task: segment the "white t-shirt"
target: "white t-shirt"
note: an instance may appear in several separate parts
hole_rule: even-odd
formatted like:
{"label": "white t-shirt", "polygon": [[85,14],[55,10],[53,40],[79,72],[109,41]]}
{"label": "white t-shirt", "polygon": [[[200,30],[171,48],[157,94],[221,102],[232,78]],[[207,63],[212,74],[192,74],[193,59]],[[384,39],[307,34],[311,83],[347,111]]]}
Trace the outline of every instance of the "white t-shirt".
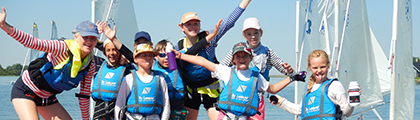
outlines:
{"label": "white t-shirt", "polygon": [[[230,75],[232,68],[227,66],[217,64],[216,67],[215,71],[212,73],[212,77],[215,78],[216,78],[223,82],[223,83],[225,87],[228,83],[230,79]],[[241,81],[248,81],[250,80],[253,73],[254,72],[249,69],[245,70],[241,70],[235,69],[236,73],[238,77]],[[257,89],[259,90],[266,91],[268,88],[270,84],[262,75],[258,73],[257,85]],[[227,115],[231,117],[234,117],[233,113],[227,112]],[[246,116],[240,116],[239,120],[243,120],[242,119],[246,120]],[[224,120],[227,119],[225,115]]]}

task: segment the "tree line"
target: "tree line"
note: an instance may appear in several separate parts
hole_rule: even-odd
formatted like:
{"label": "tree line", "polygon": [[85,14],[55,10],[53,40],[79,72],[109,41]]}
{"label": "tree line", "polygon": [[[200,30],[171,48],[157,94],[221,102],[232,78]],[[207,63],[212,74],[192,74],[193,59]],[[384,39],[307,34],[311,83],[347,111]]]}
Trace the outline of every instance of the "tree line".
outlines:
{"label": "tree line", "polygon": [[[7,68],[3,68],[1,64],[0,65],[0,76],[20,76],[22,69],[23,66],[19,63],[17,63],[10,66],[5,67]],[[25,65],[25,69],[27,69],[27,67],[29,66]]]}

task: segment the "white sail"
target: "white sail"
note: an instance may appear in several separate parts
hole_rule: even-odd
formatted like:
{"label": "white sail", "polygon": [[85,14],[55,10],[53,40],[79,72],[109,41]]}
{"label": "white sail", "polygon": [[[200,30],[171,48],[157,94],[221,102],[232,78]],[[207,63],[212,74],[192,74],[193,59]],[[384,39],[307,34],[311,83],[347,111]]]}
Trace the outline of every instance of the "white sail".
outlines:
{"label": "white sail", "polygon": [[414,99],[415,94],[414,87],[414,72],[412,62],[412,50],[413,38],[412,25],[411,0],[394,0],[393,22],[392,29],[392,39],[393,43],[392,50],[392,74],[391,78],[392,80],[391,89],[390,116],[390,120],[412,120],[414,115]]}
{"label": "white sail", "polygon": [[[131,46],[134,42],[134,36],[137,31],[138,33],[138,26],[136,20],[133,3],[132,0],[94,0],[94,20],[91,22],[95,22],[99,20],[102,21],[106,21],[112,28],[115,24],[117,27],[117,33],[116,37],[124,44],[128,46]],[[101,41],[104,41],[107,37],[103,35],[101,37]]]}
{"label": "white sail", "polygon": [[388,70],[388,66],[389,62],[388,59],[385,54],[382,48],[379,44],[372,30],[370,28],[370,33],[371,37],[372,47],[374,52],[376,65],[378,76],[379,81],[382,93],[386,93],[390,91],[391,87],[391,72],[389,68]]}
{"label": "white sail", "polygon": [[58,33],[57,29],[56,24],[53,20],[51,23],[52,26],[51,31],[51,40],[58,40]]}

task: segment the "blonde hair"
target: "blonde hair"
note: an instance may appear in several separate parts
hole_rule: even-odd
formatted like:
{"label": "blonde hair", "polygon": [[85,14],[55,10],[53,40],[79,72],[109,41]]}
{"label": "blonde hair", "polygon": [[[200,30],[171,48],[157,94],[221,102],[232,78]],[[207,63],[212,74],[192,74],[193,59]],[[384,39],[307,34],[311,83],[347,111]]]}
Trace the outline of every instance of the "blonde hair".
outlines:
{"label": "blonde hair", "polygon": [[[311,52],[308,56],[308,62],[307,60],[308,64],[307,69],[309,72],[311,67],[310,61],[314,58],[318,58],[321,57],[325,58],[327,65],[328,68],[330,65],[329,57],[328,56],[325,51],[321,50],[315,50]],[[309,93],[313,86],[315,82],[315,78],[311,75],[307,86],[307,92],[305,93]],[[312,72],[311,74],[313,74]]]}

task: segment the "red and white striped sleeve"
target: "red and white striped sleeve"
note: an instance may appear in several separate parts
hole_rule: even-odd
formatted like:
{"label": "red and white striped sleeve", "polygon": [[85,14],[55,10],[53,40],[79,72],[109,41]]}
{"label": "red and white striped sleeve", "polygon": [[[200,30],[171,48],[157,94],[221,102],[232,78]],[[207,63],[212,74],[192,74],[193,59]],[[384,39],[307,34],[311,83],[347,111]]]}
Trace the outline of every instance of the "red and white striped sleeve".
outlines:
{"label": "red and white striped sleeve", "polygon": [[19,30],[20,29],[13,28],[13,33],[9,35],[16,40],[24,46],[28,48],[37,50],[45,52],[51,53],[55,56],[59,56],[61,58],[66,58],[68,57],[67,53],[68,47],[64,41],[52,40],[45,40],[36,38],[29,34]]}
{"label": "red and white striped sleeve", "polygon": [[[90,95],[91,91],[90,92],[91,86],[91,84],[95,70],[95,62],[93,61],[91,61],[87,75],[85,78],[85,80],[80,81],[80,94],[86,95]],[[83,120],[89,120],[89,103],[90,99],[82,98],[78,98],[79,100],[79,104]]]}

